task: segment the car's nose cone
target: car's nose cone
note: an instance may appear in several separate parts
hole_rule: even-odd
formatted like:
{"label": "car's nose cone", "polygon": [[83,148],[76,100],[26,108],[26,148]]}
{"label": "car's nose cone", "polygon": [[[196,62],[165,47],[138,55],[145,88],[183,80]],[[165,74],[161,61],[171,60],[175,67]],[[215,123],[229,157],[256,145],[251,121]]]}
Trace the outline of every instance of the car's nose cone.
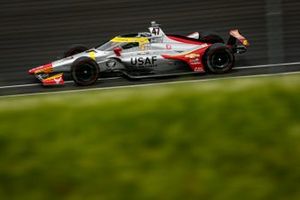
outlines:
{"label": "car's nose cone", "polygon": [[43,65],[35,68],[30,69],[28,72],[30,74],[45,73],[50,73],[54,70],[53,69],[52,63],[48,63],[50,64]]}

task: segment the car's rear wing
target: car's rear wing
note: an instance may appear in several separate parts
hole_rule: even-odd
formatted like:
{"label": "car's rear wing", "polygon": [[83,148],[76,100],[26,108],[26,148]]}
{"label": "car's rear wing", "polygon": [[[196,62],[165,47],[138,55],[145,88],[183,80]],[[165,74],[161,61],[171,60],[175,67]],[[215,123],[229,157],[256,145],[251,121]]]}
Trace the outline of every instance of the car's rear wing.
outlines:
{"label": "car's rear wing", "polygon": [[236,30],[231,30],[229,34],[230,36],[227,43],[229,45],[233,45],[237,44],[237,41],[241,43],[239,44],[241,44],[245,46],[249,46],[250,45],[247,39],[242,35],[240,33],[238,29],[234,29]]}
{"label": "car's rear wing", "polygon": [[242,35],[241,34],[238,29],[234,29],[236,30],[231,30],[229,33],[229,38],[227,42],[227,46],[228,45],[232,46],[234,51],[239,54],[244,53],[247,51],[247,47],[251,45],[250,44],[248,40]]}

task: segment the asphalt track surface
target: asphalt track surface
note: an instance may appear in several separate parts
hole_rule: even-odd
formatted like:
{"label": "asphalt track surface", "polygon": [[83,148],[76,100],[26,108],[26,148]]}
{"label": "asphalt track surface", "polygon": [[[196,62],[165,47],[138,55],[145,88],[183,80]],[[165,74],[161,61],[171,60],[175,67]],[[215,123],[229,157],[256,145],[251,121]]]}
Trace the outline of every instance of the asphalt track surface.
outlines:
{"label": "asphalt track surface", "polygon": [[[5,96],[28,95],[44,93],[60,92],[67,91],[77,91],[96,89],[110,89],[124,87],[132,87],[146,85],[152,85],[164,83],[184,82],[195,81],[203,81],[211,79],[221,79],[235,77],[245,77],[266,76],[276,74],[283,74],[300,73],[300,62],[294,62],[292,63],[268,64],[264,65],[248,66],[242,66],[233,68],[231,72],[224,74],[217,75],[215,74],[200,74],[188,75],[176,77],[155,78],[151,78],[136,80],[129,80],[125,78],[121,77],[105,78],[99,79],[95,85],[86,87],[80,87],[75,85],[72,80],[66,81],[64,86],[47,87],[43,87],[40,83],[36,82],[33,76],[25,82],[21,83],[17,81],[12,83],[8,83],[5,85],[0,85],[0,96],[5,97]],[[15,78],[18,80],[18,77]]]}
{"label": "asphalt track surface", "polygon": [[[60,0],[58,4],[52,1],[22,0],[1,1],[0,12],[0,23],[2,28],[0,32],[0,96],[40,93],[57,92],[75,90],[86,90],[92,88],[105,88],[174,82],[185,80],[194,80],[199,81],[224,77],[247,76],[263,74],[273,74],[294,72],[299,70],[300,63],[262,66],[267,63],[287,63],[300,61],[299,40],[300,29],[299,0],[254,0],[250,1],[232,0],[228,1],[216,0],[207,1],[191,0],[166,0],[162,1],[136,0],[115,0],[111,1],[75,0],[71,3],[67,0]],[[158,79],[148,79],[132,81],[123,78],[109,79],[101,79],[93,87],[76,87],[72,81],[62,87],[44,88],[31,76],[27,74],[28,69],[53,61],[73,44],[83,44],[90,48],[120,34],[147,31],[148,23],[154,20],[158,22],[166,33],[183,35],[198,31],[214,31],[227,40],[229,30],[238,28],[241,32],[250,42],[251,46],[247,53],[238,57],[235,70],[227,74],[221,75],[203,75]],[[277,61],[274,57],[276,48],[280,54]],[[280,6],[275,2],[281,2]]]}

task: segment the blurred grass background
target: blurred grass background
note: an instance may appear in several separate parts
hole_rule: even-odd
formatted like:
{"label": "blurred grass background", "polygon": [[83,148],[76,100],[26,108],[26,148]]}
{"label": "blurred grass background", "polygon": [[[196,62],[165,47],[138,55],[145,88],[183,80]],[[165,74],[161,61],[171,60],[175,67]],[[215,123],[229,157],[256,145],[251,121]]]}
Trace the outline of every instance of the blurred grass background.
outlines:
{"label": "blurred grass background", "polygon": [[159,199],[163,200],[202,199],[224,200],[283,199],[296,200],[300,199],[300,96],[300,75],[290,75],[265,78],[239,79],[121,89],[77,93],[42,95],[26,97],[0,98],[0,199],[21,200],[48,199],[102,199]]}

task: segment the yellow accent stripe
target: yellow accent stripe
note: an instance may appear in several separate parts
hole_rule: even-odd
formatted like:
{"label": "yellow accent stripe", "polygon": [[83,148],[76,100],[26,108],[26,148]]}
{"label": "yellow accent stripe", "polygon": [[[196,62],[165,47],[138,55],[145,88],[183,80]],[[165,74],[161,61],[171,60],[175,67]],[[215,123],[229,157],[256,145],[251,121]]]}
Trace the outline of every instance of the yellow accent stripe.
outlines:
{"label": "yellow accent stripe", "polygon": [[131,37],[133,38],[127,37],[129,38],[125,37],[116,37],[114,38],[110,41],[115,42],[137,42],[141,44],[145,44],[150,42],[149,41],[148,38],[144,37]]}
{"label": "yellow accent stripe", "polygon": [[90,58],[96,61],[96,55],[94,51],[93,51],[89,52],[89,54]]}
{"label": "yellow accent stripe", "polygon": [[49,67],[35,71],[35,74],[42,73],[50,73],[54,70],[53,69],[52,67]]}

